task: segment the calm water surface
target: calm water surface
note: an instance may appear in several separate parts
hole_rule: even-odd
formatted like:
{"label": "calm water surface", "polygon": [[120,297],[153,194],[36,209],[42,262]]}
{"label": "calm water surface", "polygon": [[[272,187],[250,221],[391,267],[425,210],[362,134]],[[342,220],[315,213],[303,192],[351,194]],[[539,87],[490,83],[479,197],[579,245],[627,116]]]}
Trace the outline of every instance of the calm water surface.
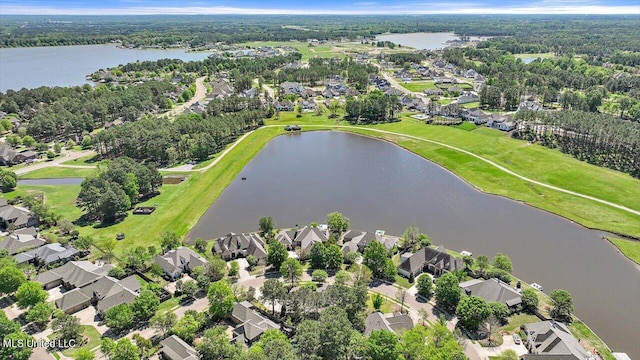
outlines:
{"label": "calm water surface", "polygon": [[351,228],[372,231],[383,229],[392,234],[400,235],[408,225],[415,224],[437,243],[457,251],[466,250],[491,257],[498,252],[508,254],[513,260],[516,275],[528,282],[539,282],[549,294],[553,289],[564,288],[573,294],[576,314],[591,326],[614,350],[627,352],[632,358],[640,359],[640,350],[637,340],[640,329],[640,271],[611,245],[601,239],[601,232],[586,229],[562,218],[504,198],[481,193],[448,171],[392,144],[351,134],[336,132],[313,132],[304,134],[280,136],[269,143],[241,172],[200,220],[188,237],[210,239],[232,232],[257,231],[259,217],[272,216],[280,228],[325,221],[327,213],[338,210],[351,219]]}
{"label": "calm water surface", "polygon": [[161,50],[119,49],[114,44],[108,45],[90,45],[0,49],[0,91],[5,92],[9,89],[18,90],[24,88],[36,88],[42,86],[73,86],[87,84],[85,76],[97,70],[137,61],[149,61],[167,58],[177,58],[187,61],[204,60],[210,53],[200,52],[188,52],[178,49]]}
{"label": "calm water surface", "polygon": [[[411,47],[418,49],[434,50],[439,49],[443,49],[445,46],[445,42],[460,38],[453,33],[407,33],[403,34],[397,34],[379,35],[375,38],[380,41],[389,41],[393,43]],[[481,39],[479,37],[470,37],[471,40]]]}

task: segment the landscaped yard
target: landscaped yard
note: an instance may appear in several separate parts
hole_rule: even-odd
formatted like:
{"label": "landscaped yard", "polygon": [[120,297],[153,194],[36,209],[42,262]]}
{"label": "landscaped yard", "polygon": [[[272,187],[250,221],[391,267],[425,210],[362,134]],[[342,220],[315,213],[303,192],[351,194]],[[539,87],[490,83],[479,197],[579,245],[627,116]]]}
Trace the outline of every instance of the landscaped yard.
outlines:
{"label": "landscaped yard", "polygon": [[471,102],[469,103],[461,104],[462,107],[467,109],[478,108],[480,106],[480,102]]}
{"label": "landscaped yard", "polygon": [[508,318],[508,323],[500,328],[499,331],[509,332],[510,333],[516,331],[522,325],[528,323],[533,323],[541,321],[537,316],[523,313],[521,314],[517,314],[513,315]]}
{"label": "landscaped yard", "polygon": [[[384,313],[388,313],[395,312],[400,310],[400,305],[395,303],[392,298],[390,299],[384,295],[380,294],[384,300],[381,307],[380,308],[380,312]],[[374,294],[370,292],[370,293],[367,300],[367,308],[369,312],[373,312],[375,311],[373,306],[372,301]]]}
{"label": "landscaped yard", "polygon": [[581,343],[587,343],[591,347],[597,349],[601,356],[606,360],[615,360],[610,350],[604,346],[603,342],[583,323],[580,321],[574,320],[568,327],[576,339],[580,339]]}
{"label": "landscaped yard", "polygon": [[68,357],[72,357],[78,349],[84,348],[88,349],[92,349],[96,347],[100,346],[101,340],[101,336],[95,327],[86,325],[82,325],[82,335],[88,338],[88,342],[81,347],[73,348],[69,348],[62,351],[62,354]]}

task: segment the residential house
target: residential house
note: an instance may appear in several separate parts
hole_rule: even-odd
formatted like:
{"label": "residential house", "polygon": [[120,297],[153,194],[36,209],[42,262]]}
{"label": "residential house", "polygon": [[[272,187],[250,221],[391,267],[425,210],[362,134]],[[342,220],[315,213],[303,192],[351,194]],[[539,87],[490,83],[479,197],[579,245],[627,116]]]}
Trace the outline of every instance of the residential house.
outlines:
{"label": "residential house", "polygon": [[289,95],[291,94],[301,96],[305,98],[308,96],[307,92],[304,86],[296,82],[284,82],[280,84],[280,86],[282,90],[281,95]]}
{"label": "residential house", "polygon": [[513,130],[515,128],[515,124],[512,120],[510,116],[506,115],[495,114],[491,114],[487,122],[486,126],[496,129],[507,131]]}
{"label": "residential house", "polygon": [[471,69],[464,71],[463,76],[466,78],[477,78],[475,77],[479,75],[478,74],[475,70]]}
{"label": "residential house", "polygon": [[6,250],[11,256],[26,250],[40,247],[46,244],[45,240],[39,237],[37,231],[32,227],[17,230],[0,241],[0,249]]}
{"label": "residential house", "polygon": [[416,252],[410,257],[400,264],[398,268],[398,273],[406,277],[410,277],[412,273],[414,277],[427,270],[436,275],[463,269],[464,265],[463,260],[447,253],[444,248],[441,246],[437,248],[427,247],[423,247]]}
{"label": "residential house", "polygon": [[388,88],[384,93],[385,95],[392,96],[402,96],[404,93],[401,91],[395,88]]}
{"label": "residential house", "polygon": [[160,343],[162,347],[161,351],[164,359],[169,360],[196,360],[200,359],[199,353],[191,346],[175,335],[172,335],[167,338],[161,341]]}
{"label": "residential house", "polygon": [[36,276],[35,281],[42,284],[45,289],[49,289],[61,285],[68,290],[79,287],[85,286],[95,281],[99,278],[106,275],[115,265],[107,264],[100,267],[88,261],[71,261],[61,266],[39,274]]}
{"label": "residential house", "polygon": [[312,246],[317,242],[325,243],[328,239],[327,233],[323,231],[316,227],[306,227],[296,231],[294,235],[294,246],[300,247],[302,254],[309,254]]}
{"label": "residential house", "polygon": [[541,322],[524,324],[523,327],[526,337],[525,344],[530,353],[523,356],[522,359],[527,360],[552,360],[556,359],[561,360],[591,360],[600,359],[587,351],[573,335],[564,324],[553,321],[545,321]]}
{"label": "residential house", "polygon": [[314,101],[310,100],[303,100],[302,102],[301,100],[301,105],[303,108],[303,110],[315,111],[318,107],[316,103]]}
{"label": "residential house", "polygon": [[487,121],[490,119],[490,115],[485,113],[482,111],[478,109],[472,109],[470,110],[461,112],[461,117],[465,120],[471,122],[472,122],[477,125],[483,124],[488,122]]}
{"label": "residential house", "polygon": [[345,258],[349,252],[355,251],[363,253],[368,245],[373,241],[378,241],[384,246],[387,251],[391,251],[396,246],[400,238],[386,235],[385,232],[381,230],[377,230],[376,232],[364,232],[356,230],[350,230],[344,233],[342,250]]}
{"label": "residential house", "polygon": [[284,100],[282,101],[278,101],[274,102],[274,108],[278,111],[292,111],[294,110],[294,106],[292,102],[288,100]]}
{"label": "residential house", "polygon": [[219,254],[223,259],[228,260],[234,259],[240,257],[246,257],[250,255],[254,256],[259,260],[265,260],[267,256],[267,252],[264,248],[264,241],[256,233],[248,234],[242,234],[230,233],[225,236],[218,239],[211,250],[215,254]]}
{"label": "residential house", "polygon": [[211,82],[212,87],[212,91],[208,94],[206,98],[210,100],[216,98],[225,98],[231,96],[235,93],[235,90],[231,84],[227,80],[223,79],[217,79]]}
{"label": "residential house", "polygon": [[260,95],[260,89],[254,87],[250,88],[250,89],[243,91],[242,96],[250,98],[252,98],[256,97]]}
{"label": "residential house", "polygon": [[55,263],[67,261],[79,253],[76,249],[70,246],[65,247],[58,243],[53,243],[44,245],[32,250],[16,254],[14,257],[18,264],[34,263],[39,265],[43,265],[47,266]]}
{"label": "residential house", "polygon": [[280,230],[275,237],[275,240],[279,242],[285,246],[288,250],[292,250],[294,247],[294,240],[293,242],[294,232],[291,231],[281,230]]}
{"label": "residential house", "polygon": [[175,279],[179,277],[184,273],[190,273],[195,267],[207,265],[208,261],[200,255],[189,249],[181,246],[174,250],[171,250],[162,255],[158,255],[154,260],[154,263],[159,265],[163,269],[164,273],[172,279]]}
{"label": "residential house", "polygon": [[110,309],[119,305],[132,303],[140,293],[141,285],[135,275],[119,280],[112,277],[103,275],[98,277],[96,280],[82,287],[76,288],[63,294],[63,296],[55,301],[57,307],[66,313],[70,314],[74,313],[91,305],[95,305],[100,314],[104,314]]}
{"label": "residential house", "polygon": [[399,334],[401,331],[413,329],[414,325],[413,321],[408,314],[394,313],[384,314],[380,312],[374,312],[365,319],[365,330],[364,334],[367,336],[371,334],[371,332],[378,330],[385,330]]}
{"label": "residential house", "polygon": [[231,318],[237,325],[233,331],[233,341],[241,342],[249,345],[258,340],[264,331],[268,329],[274,329],[278,330],[281,328],[276,323],[263,316],[253,309],[253,304],[246,301],[234,304],[231,314]]}
{"label": "residential house", "polygon": [[9,145],[4,143],[0,145],[0,165],[13,165],[25,162],[25,161],[37,159],[37,153],[30,150],[19,152],[14,149]]}
{"label": "residential house", "polygon": [[461,96],[458,98],[457,102],[458,104],[462,104],[474,102],[478,102],[480,101],[480,97],[475,93],[471,92],[463,92]]}
{"label": "residential house", "polygon": [[457,82],[458,81],[454,78],[450,77],[435,77],[434,79],[434,83],[437,84],[456,84]]}
{"label": "residential house", "polygon": [[526,110],[539,111],[543,110],[543,108],[533,101],[525,101],[521,103],[520,103],[518,107],[517,111]]}
{"label": "residential house", "polygon": [[482,298],[488,302],[497,302],[505,304],[508,308],[512,309],[516,306],[521,303],[521,297],[520,293],[507,284],[495,278],[486,280],[480,279],[474,279],[458,284],[462,292],[467,295],[470,296],[474,295]]}
{"label": "residential house", "polygon": [[436,95],[440,96],[444,95],[444,91],[443,90],[439,88],[434,88],[436,89],[425,89],[424,92],[425,94],[430,96],[432,95]]}

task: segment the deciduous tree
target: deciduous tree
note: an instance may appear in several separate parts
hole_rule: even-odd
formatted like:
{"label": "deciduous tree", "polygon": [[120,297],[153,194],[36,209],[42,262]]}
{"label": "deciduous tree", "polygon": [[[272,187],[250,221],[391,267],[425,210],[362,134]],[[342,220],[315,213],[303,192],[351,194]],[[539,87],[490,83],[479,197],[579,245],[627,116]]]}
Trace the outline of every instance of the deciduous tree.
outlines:
{"label": "deciduous tree", "polygon": [[450,273],[446,273],[438,278],[436,282],[435,295],[435,299],[438,306],[450,310],[455,308],[460,300],[461,294],[458,284],[458,279],[454,274]]}

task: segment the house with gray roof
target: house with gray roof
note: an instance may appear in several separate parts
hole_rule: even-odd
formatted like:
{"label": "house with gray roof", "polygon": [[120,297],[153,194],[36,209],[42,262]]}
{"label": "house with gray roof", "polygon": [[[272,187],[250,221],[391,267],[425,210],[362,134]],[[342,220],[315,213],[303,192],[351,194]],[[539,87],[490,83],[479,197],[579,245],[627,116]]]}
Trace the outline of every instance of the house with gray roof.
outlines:
{"label": "house with gray roof", "polygon": [[162,255],[158,255],[154,260],[154,263],[159,265],[163,269],[164,273],[172,279],[175,279],[179,277],[184,273],[190,273],[195,267],[207,265],[208,261],[200,255],[189,249],[181,246],[174,250],[171,250]]}
{"label": "house with gray roof", "polygon": [[76,288],[67,292],[55,302],[58,308],[69,314],[76,312],[91,305],[95,305],[99,313],[103,314],[110,309],[118,305],[132,303],[139,294],[141,286],[136,277],[133,275],[120,280],[107,276],[101,276],[93,282],[81,288]]}
{"label": "house with gray roof", "polygon": [[39,224],[38,219],[27,209],[19,206],[9,205],[6,199],[2,198],[0,201],[0,227],[6,229],[10,227],[18,229],[29,227],[37,227]]}
{"label": "house with gray roof", "polygon": [[191,346],[175,335],[171,335],[159,343],[163,346],[162,347],[161,351],[164,359],[171,360],[196,360],[200,359],[199,353]]}
{"label": "house with gray roof", "polygon": [[253,308],[253,304],[245,301],[235,304],[231,313],[231,318],[237,325],[233,331],[234,341],[250,344],[258,340],[264,331],[268,329],[280,329],[280,326],[257,312]]}
{"label": "house with gray roof", "polygon": [[294,246],[300,247],[302,254],[309,254],[312,246],[317,242],[325,243],[328,239],[328,235],[317,227],[305,227],[301,229],[296,231],[294,235]]}
{"label": "house with gray roof", "polygon": [[587,351],[573,335],[564,324],[553,321],[544,321],[542,322],[524,324],[523,328],[526,334],[526,339],[525,344],[530,353],[523,356],[522,359],[529,360],[551,360],[555,359],[562,360],[592,360],[599,359]]}
{"label": "house with gray roof", "polygon": [[410,257],[401,263],[398,269],[398,273],[406,277],[410,277],[411,273],[415,277],[426,270],[436,275],[463,269],[464,265],[463,260],[447,253],[443,246],[437,248],[427,247],[423,247],[417,251]]}
{"label": "house with gray roof", "polygon": [[378,330],[386,330],[392,332],[398,333],[404,330],[411,330],[414,326],[413,320],[408,314],[394,313],[384,314],[380,312],[374,312],[365,319],[365,335],[370,335],[371,332]]}
{"label": "house with gray roof", "polygon": [[37,153],[30,150],[19,152],[14,149],[8,144],[2,143],[0,146],[0,165],[13,165],[21,163],[28,160],[33,160],[37,158]]}
{"label": "house with gray roof", "polygon": [[[0,243],[0,249],[6,250],[10,255],[14,255],[26,250],[31,249],[37,248],[46,244],[45,240],[39,237],[33,228],[24,229],[18,230],[11,234],[5,237]],[[33,229],[33,231],[29,230]]]}
{"label": "house with gray roof", "polygon": [[521,303],[521,294],[507,284],[495,278],[486,280],[480,279],[473,279],[459,284],[461,291],[468,296],[478,296],[489,302],[497,302],[505,304],[507,307],[512,308]]}
{"label": "house with gray roof", "polygon": [[223,259],[228,260],[234,259],[240,257],[246,257],[250,255],[254,256],[259,260],[266,259],[267,253],[264,247],[264,242],[260,236],[254,233],[248,234],[242,234],[230,233],[225,236],[217,239],[212,249],[212,253],[220,255]]}
{"label": "house with gray roof", "polygon": [[42,284],[45,289],[49,289],[61,285],[68,290],[79,287],[85,286],[95,281],[99,278],[108,274],[109,270],[116,266],[111,264],[107,264],[100,267],[88,261],[71,261],[61,266],[39,274],[36,276],[35,281]]}
{"label": "house with gray roof", "polygon": [[294,240],[293,242],[294,232],[292,231],[281,230],[275,235],[275,240],[279,242],[284,245],[288,250],[292,250],[294,246]]}
{"label": "house with gray roof", "polygon": [[49,265],[54,263],[67,261],[79,253],[76,249],[70,246],[65,247],[58,243],[53,243],[51,244],[47,244],[35,249],[25,252],[17,254],[14,257],[18,264],[33,263],[40,265]]}
{"label": "house with gray roof", "polygon": [[342,251],[345,257],[350,251],[355,251],[363,253],[367,246],[373,241],[379,241],[389,252],[393,249],[399,241],[399,237],[389,236],[384,234],[384,231],[379,230],[375,232],[366,232],[355,230],[348,230],[343,237],[343,242]]}

